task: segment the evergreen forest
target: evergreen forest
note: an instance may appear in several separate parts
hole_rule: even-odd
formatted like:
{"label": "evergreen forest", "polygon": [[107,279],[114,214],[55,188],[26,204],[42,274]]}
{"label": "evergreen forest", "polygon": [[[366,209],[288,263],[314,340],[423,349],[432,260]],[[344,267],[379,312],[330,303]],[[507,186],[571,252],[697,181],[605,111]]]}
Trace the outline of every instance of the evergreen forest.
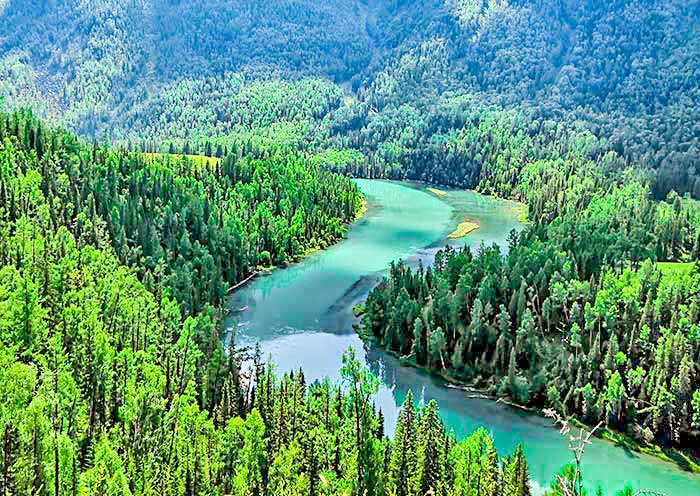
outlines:
{"label": "evergreen forest", "polygon": [[[651,453],[691,474],[700,468],[700,0],[244,0],[0,0],[0,496],[593,496],[579,467],[589,438],[600,436],[629,452]],[[572,449],[546,489],[533,486],[526,445],[500,451],[487,425],[457,437],[432,399],[410,390],[391,429],[378,405],[381,380],[352,346],[337,364],[340,380],[306,380],[303,366],[281,371],[257,346],[239,345],[229,327],[230,295],[255,279],[275,273],[343,240],[372,206],[363,195],[356,178],[415,182],[518,202],[526,213],[506,244],[445,246],[427,264],[395,259],[357,307],[355,329],[368,347],[374,346],[455,386],[555,420]],[[631,486],[598,488],[596,496],[660,494]],[[567,437],[575,426],[582,438]]]}

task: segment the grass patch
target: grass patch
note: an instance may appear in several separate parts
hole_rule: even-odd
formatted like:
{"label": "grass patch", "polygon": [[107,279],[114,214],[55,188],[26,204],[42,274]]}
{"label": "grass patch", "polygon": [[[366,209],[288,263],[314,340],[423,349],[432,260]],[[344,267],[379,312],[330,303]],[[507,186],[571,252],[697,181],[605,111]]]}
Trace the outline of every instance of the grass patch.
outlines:
{"label": "grass patch", "polygon": [[209,164],[217,164],[222,160],[217,157],[210,157],[202,155],[182,154],[175,154],[153,153],[149,153],[145,152],[141,154],[146,158],[155,159],[161,159],[168,156],[172,160],[179,160],[185,157],[199,167],[203,167]]}
{"label": "grass patch", "polygon": [[427,191],[435,195],[440,197],[444,197],[448,195],[448,193],[447,192],[436,188],[429,187],[428,186]]}
{"label": "grass patch", "polygon": [[525,224],[529,222],[528,212],[521,212],[518,216],[517,218],[518,222]]}
{"label": "grass patch", "polygon": [[458,239],[466,236],[470,233],[480,228],[479,224],[472,221],[465,221],[460,223],[454,231],[448,235],[448,239]]}
{"label": "grass patch", "polygon": [[670,262],[659,262],[657,265],[661,272],[664,276],[679,275],[690,273],[695,266],[695,262],[682,263]]}

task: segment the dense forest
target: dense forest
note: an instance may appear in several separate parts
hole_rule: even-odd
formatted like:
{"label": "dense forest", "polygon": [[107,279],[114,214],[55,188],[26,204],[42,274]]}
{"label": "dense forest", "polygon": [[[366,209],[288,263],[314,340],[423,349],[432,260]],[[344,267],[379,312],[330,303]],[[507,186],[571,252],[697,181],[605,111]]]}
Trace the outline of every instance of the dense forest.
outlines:
{"label": "dense forest", "polygon": [[[519,236],[513,234],[507,255],[496,246],[439,252],[433,267],[413,269],[401,262],[392,265],[388,278],[368,296],[363,321],[367,332],[389,349],[415,363],[524,405],[547,406],[592,424],[602,420],[613,429],[629,433],[641,441],[696,447],[700,430],[700,377],[696,369],[700,358],[700,271],[694,263],[700,253],[700,203],[671,193],[667,201],[655,202],[642,175],[632,169],[606,177],[600,170],[616,159],[606,154],[600,163],[585,157],[595,156],[583,146],[556,161],[540,160],[515,175],[517,187],[495,181],[496,189],[528,200],[531,226]],[[499,154],[489,162],[506,163]]]}
{"label": "dense forest", "polygon": [[[501,459],[484,429],[458,442],[443,426],[434,401],[416,409],[411,395],[405,401],[393,442],[384,435],[383,416],[372,404],[379,382],[356,358],[352,348],[343,356],[341,385],[325,381],[307,385],[302,370],[280,376],[254,352],[250,370],[241,367],[250,350],[224,350],[219,331],[217,277],[232,283],[252,264],[294,258],[309,240],[332,241],[355,212],[357,192],[348,180],[300,162],[300,156],[273,155],[263,158],[229,155],[221,162],[151,157],[83,143],[70,133],[46,127],[27,112],[0,115],[0,396],[1,447],[0,492],[4,495],[259,495],[424,494],[530,496],[528,465],[521,448]],[[281,212],[269,211],[268,196],[286,208]],[[186,287],[178,286],[184,276],[192,278]],[[323,203],[323,214],[313,207]]]}
{"label": "dense forest", "polygon": [[[0,137],[14,137],[3,146],[7,157],[0,196],[7,222],[15,222],[28,212],[39,211],[47,230],[71,225],[79,245],[111,246],[121,263],[134,267],[148,289],[160,292],[165,285],[170,288],[185,314],[193,314],[208,304],[220,305],[228,287],[248,276],[258,266],[278,265],[299,259],[309,249],[322,248],[343,236],[345,224],[354,219],[361,202],[359,192],[351,182],[310,163],[302,155],[282,151],[250,152],[236,150],[222,159],[193,160],[185,157],[127,152],[97,145],[83,147],[72,134],[48,130],[28,114],[0,115]],[[32,198],[35,190],[45,197],[45,205],[36,204]]]}
{"label": "dense forest", "polygon": [[[249,140],[251,127],[263,126],[267,135],[298,147],[349,149],[361,154],[375,176],[422,178],[474,187],[471,177],[451,171],[458,153],[452,144],[504,112],[512,116],[511,133],[530,136],[553,127],[589,132],[600,140],[602,150],[615,152],[625,161],[656,172],[654,195],[661,200],[672,190],[700,197],[700,185],[694,163],[700,150],[699,105],[700,2],[673,0],[619,0],[608,2],[430,0],[426,2],[366,0],[238,2],[151,0],[123,4],[109,0],[43,2],[9,0],[0,5],[0,91],[11,105],[29,105],[85,134],[168,146],[167,140],[235,142]],[[478,167],[485,161],[470,157]]]}

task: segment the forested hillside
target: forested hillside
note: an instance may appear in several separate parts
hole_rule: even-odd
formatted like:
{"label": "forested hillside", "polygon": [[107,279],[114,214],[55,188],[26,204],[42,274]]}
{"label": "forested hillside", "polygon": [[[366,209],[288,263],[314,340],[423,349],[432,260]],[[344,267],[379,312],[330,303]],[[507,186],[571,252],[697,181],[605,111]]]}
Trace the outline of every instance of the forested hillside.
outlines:
{"label": "forested hillside", "polygon": [[21,101],[38,93],[49,97],[48,110],[67,110],[66,119],[82,133],[102,132],[106,126],[119,119],[119,110],[130,106],[171,83],[175,84],[184,78],[220,76],[231,70],[290,75],[303,73],[323,75],[341,81],[367,64],[372,54],[372,45],[362,20],[362,4],[353,0],[335,0],[331,2],[286,1],[282,2],[201,0],[193,1],[151,0],[120,2],[112,0],[13,1],[5,2],[0,11],[0,49],[3,71],[10,78],[22,77],[22,85],[6,82]]}
{"label": "forested hillside", "polygon": [[[413,270],[401,262],[392,266],[388,278],[368,296],[363,319],[366,332],[388,349],[414,363],[524,405],[553,408],[565,415],[575,415],[592,425],[601,420],[609,427],[626,433],[643,443],[696,447],[700,428],[700,326],[699,273],[696,262],[700,253],[700,203],[674,195],[666,202],[654,202],[643,178],[634,169],[607,176],[600,171],[616,159],[606,154],[598,162],[582,142],[579,147],[553,161],[544,158],[520,172],[513,194],[528,200],[531,226],[519,237],[514,234],[506,256],[496,247],[440,252],[432,268]],[[506,160],[498,153],[488,163],[501,164]]]}
{"label": "forested hillside", "polygon": [[700,197],[700,186],[694,164],[700,150],[699,106],[700,2],[627,0],[606,2],[431,0],[427,2],[370,0],[227,2],[215,0],[179,1],[150,0],[118,4],[109,0],[51,2],[8,0],[0,12],[0,89],[11,105],[29,104],[64,121],[81,133],[135,141],[151,140],[159,146],[170,138],[198,140],[215,137],[224,142],[245,140],[252,125],[243,110],[258,101],[256,110],[273,117],[274,129],[268,131],[295,145],[349,148],[364,154],[363,162],[378,175],[421,177],[475,187],[462,176],[414,165],[426,155],[438,164],[455,152],[448,145],[478,123],[488,122],[494,109],[514,115],[513,129],[526,134],[555,125],[572,130],[588,130],[628,163],[659,171],[653,193],[663,199],[671,189]]}
{"label": "forested hillside", "polygon": [[477,488],[517,496],[529,495],[527,463],[521,449],[500,460],[487,433],[482,430],[459,442],[444,430],[434,401],[415,411],[412,398],[407,398],[394,442],[384,436],[382,412],[375,412],[372,400],[379,383],[348,351],[341,366],[344,387],[327,382],[306,385],[302,371],[278,377],[256,357],[250,375],[240,369],[245,350],[224,351],[218,336],[221,281],[234,282],[257,262],[283,261],[298,256],[309,242],[330,242],[342,233],[342,224],[354,216],[359,196],[349,181],[307,164],[297,155],[277,154],[261,157],[228,155],[223,161],[152,157],[83,144],[72,134],[48,128],[27,113],[0,114],[0,420],[1,425],[0,490],[3,495],[111,495],[268,494],[272,495],[421,494],[433,489],[439,494],[470,494]]}
{"label": "forested hillside", "polygon": [[[354,135],[346,144],[365,148],[374,163],[413,176],[417,172],[406,165],[416,153],[441,157],[453,150],[443,143],[462,133],[465,118],[488,122],[493,105],[516,115],[515,130],[532,135],[533,129],[559,127],[588,130],[602,140],[605,149],[616,151],[626,162],[660,171],[654,193],[663,198],[671,189],[698,194],[694,164],[699,152],[698,103],[698,39],[699,2],[649,1],[582,2],[538,1],[483,2],[452,0],[445,2],[403,2],[387,33],[401,49],[393,51],[389,62],[380,64],[359,90],[360,102],[349,111],[353,123],[338,124]],[[442,175],[427,174],[439,182],[452,171],[450,165]],[[450,181],[458,184],[460,175]]]}

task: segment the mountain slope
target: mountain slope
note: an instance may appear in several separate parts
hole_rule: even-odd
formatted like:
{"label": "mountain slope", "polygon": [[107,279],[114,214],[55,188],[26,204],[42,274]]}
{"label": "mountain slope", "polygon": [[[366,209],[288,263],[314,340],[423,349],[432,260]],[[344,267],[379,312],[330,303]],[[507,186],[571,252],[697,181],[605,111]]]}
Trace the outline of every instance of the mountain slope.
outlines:
{"label": "mountain slope", "polygon": [[[358,148],[380,170],[408,170],[395,139],[384,140],[388,128],[396,135],[415,121],[427,121],[428,135],[415,134],[408,148],[434,141],[435,119],[444,131],[460,129],[444,111],[468,100],[517,112],[537,126],[552,120],[574,129],[586,128],[630,162],[659,171],[655,192],[662,198],[670,189],[700,195],[700,183],[694,167],[700,148],[700,1],[615,0],[611,2],[546,0],[428,0],[424,2],[391,0],[336,0],[320,3],[307,0],[225,1],[133,0],[124,4],[110,0],[9,0],[0,14],[0,91],[12,105],[27,104],[58,117],[81,134],[110,136],[115,139],[145,137],[161,142],[169,138],[196,138],[205,134],[226,137],[238,123],[225,108],[239,104],[239,88],[274,79],[320,78],[352,92],[352,100],[313,104],[326,113],[317,113],[299,130],[294,119],[295,143],[325,141],[342,129],[334,144]],[[190,91],[203,96],[190,113],[205,112],[206,126],[190,126],[192,115],[163,115],[161,102]],[[378,149],[394,150],[389,158],[374,159]],[[312,84],[306,99],[315,102],[317,95]],[[216,98],[207,98],[213,86]]]}

